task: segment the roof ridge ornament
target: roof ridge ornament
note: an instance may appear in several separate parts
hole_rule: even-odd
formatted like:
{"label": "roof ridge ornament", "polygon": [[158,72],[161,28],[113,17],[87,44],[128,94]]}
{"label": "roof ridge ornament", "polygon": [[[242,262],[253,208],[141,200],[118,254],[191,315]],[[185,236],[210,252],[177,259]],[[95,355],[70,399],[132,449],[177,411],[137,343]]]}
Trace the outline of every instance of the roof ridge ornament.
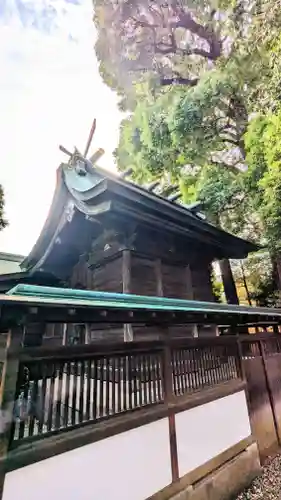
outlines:
{"label": "roof ridge ornament", "polygon": [[59,146],[60,151],[61,151],[69,157],[68,163],[68,167],[75,170],[78,175],[83,176],[87,175],[87,173],[91,173],[94,169],[94,165],[98,160],[105,152],[102,148],[97,149],[88,161],[87,157],[93,138],[96,128],[96,120],[94,117],[83,155],[75,146],[73,154],[62,145]]}

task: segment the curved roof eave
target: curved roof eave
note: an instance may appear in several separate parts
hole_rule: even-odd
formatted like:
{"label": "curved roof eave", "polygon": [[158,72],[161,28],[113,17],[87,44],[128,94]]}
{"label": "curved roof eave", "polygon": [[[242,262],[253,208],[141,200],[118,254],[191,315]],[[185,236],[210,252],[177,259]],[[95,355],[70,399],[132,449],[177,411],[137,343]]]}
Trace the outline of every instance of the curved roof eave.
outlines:
{"label": "curved roof eave", "polygon": [[[96,166],[94,168],[88,160],[86,162],[86,176],[82,177],[74,173],[74,171],[69,169],[65,169],[65,182],[75,201],[75,204],[79,210],[87,215],[91,214],[90,202],[99,191],[99,187],[104,188],[103,180],[107,179],[110,183],[105,187],[116,194],[115,186],[121,188],[123,194],[127,193],[129,199],[131,193],[137,195],[153,204],[163,216],[163,208],[168,212],[173,213],[174,216],[188,217],[188,224],[200,233],[208,232],[211,238],[216,240],[220,239],[220,246],[224,248],[228,254],[229,258],[246,258],[249,253],[260,250],[260,246],[245,240],[223,230],[199,218],[184,206],[167,199],[153,192],[147,190],[143,187],[135,184],[124,179],[111,172]],[[234,245],[237,248],[233,251]],[[187,226],[186,221],[184,226]]]}
{"label": "curved roof eave", "polygon": [[[208,234],[210,240],[216,243],[215,246],[220,247],[225,253],[225,257],[232,258],[245,258],[251,252],[259,250],[258,246],[224,231],[200,219],[184,206],[166,199],[137,185],[120,178],[116,175],[99,167],[94,167],[87,159],[85,175],[80,175],[66,164],[61,164],[57,171],[56,187],[47,218],[37,241],[29,254],[21,264],[21,268],[35,271],[41,267],[52,249],[64,220],[68,201],[72,201],[77,210],[89,216],[95,216],[94,198],[106,190],[116,194],[119,189],[118,194],[129,201],[133,199],[139,203],[140,209],[147,204],[147,209],[153,208],[153,211],[158,211],[162,218],[165,214],[173,219],[180,218],[182,229],[189,227],[193,231],[201,235]],[[108,200],[105,205],[111,205]]]}
{"label": "curved roof eave", "polygon": [[63,173],[62,169],[63,165],[61,165],[57,170],[57,174],[55,190],[48,214],[45,222],[38,238],[30,253],[21,264],[21,268],[24,270],[28,270],[31,268],[40,260],[47,250],[56,232],[65,209],[69,196],[63,178]]}

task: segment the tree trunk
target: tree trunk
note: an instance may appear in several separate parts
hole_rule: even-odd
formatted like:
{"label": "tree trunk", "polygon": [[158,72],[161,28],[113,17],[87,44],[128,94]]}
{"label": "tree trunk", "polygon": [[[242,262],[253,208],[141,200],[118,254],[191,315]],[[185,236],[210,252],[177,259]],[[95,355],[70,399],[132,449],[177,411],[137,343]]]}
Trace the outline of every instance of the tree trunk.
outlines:
{"label": "tree trunk", "polygon": [[[219,261],[219,265],[222,279],[224,288],[225,295],[227,303],[232,304],[239,304],[239,301],[235,284],[231,268],[230,263],[228,259],[223,259]],[[217,215],[213,217],[213,223],[219,228],[221,228],[220,223],[219,216]]]}
{"label": "tree trunk", "polygon": [[220,261],[219,260],[219,264],[223,283],[224,287],[225,296],[226,296],[227,303],[232,304],[239,304],[239,301],[235,284],[231,268],[230,263],[228,259],[224,259]]}
{"label": "tree trunk", "polygon": [[243,263],[244,262],[240,261],[242,276],[242,278],[246,294],[247,300],[249,305],[252,306],[252,302],[250,296],[250,294],[247,282],[244,268]]}
{"label": "tree trunk", "polygon": [[276,255],[270,254],[273,270],[273,278],[275,283],[276,289],[280,291],[281,289],[281,255]]}

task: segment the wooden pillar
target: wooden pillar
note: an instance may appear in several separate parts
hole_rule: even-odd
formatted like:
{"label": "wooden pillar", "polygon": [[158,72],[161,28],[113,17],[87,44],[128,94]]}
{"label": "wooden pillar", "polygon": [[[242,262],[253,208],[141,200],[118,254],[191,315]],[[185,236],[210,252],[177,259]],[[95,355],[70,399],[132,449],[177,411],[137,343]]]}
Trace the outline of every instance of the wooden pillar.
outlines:
{"label": "wooden pillar", "polygon": [[122,273],[123,289],[123,293],[131,293],[131,254],[130,250],[125,249],[127,250],[123,250],[122,255]]}
{"label": "wooden pillar", "polygon": [[194,296],[193,287],[191,270],[189,265],[188,265],[185,270],[186,274],[186,299],[189,300],[194,300]]}
{"label": "wooden pillar", "polygon": [[12,350],[22,347],[23,342],[24,330],[22,326],[15,326],[8,332],[5,357],[4,365],[2,373],[0,391],[0,499],[2,498],[5,475],[5,461],[7,456],[13,428],[13,412],[16,393],[16,389],[19,367],[19,361],[18,357],[9,355]]}
{"label": "wooden pillar", "polygon": [[162,297],[164,296],[163,287],[162,270],[162,266],[161,259],[157,259],[155,262],[155,272],[156,278],[157,292],[157,296],[161,296]]}
{"label": "wooden pillar", "polygon": [[274,425],[274,427],[279,447],[281,444],[281,438],[279,430],[278,421],[278,417],[274,401],[274,397],[270,381],[270,376],[267,363],[266,360],[266,356],[264,348],[264,345],[262,341],[259,341],[259,345],[262,361],[263,368],[265,377],[266,386],[268,394]]}
{"label": "wooden pillar", "polygon": [[[197,261],[190,264],[186,272],[189,283],[188,285],[189,289],[189,300],[193,300],[209,302],[214,302],[214,298],[211,281],[210,268],[210,263],[206,260],[201,262],[201,264]],[[193,329],[192,333],[194,337],[212,336],[213,337],[217,335],[217,331],[215,326],[211,325],[197,324],[198,325],[193,325]]]}
{"label": "wooden pillar", "polygon": [[[186,299],[189,300],[194,300],[194,291],[193,287],[192,274],[191,270],[190,265],[188,265],[185,270],[186,274],[186,286],[187,284],[186,293]],[[192,336],[196,338],[199,336],[198,327],[198,325],[197,324],[193,324],[192,326],[191,324],[192,332]]]}
{"label": "wooden pillar", "polygon": [[[122,275],[123,289],[123,293],[127,294],[131,293],[131,251],[126,249],[127,250],[123,250],[122,255]],[[131,324],[124,324],[124,341],[126,342],[133,341],[133,329]]]}
{"label": "wooden pillar", "polygon": [[63,346],[67,345],[67,323],[64,323],[63,326],[63,332],[62,341],[62,345],[65,345]]}
{"label": "wooden pillar", "polygon": [[[175,399],[173,392],[173,385],[172,364],[171,347],[169,343],[169,333],[168,329],[164,327],[163,330],[163,337],[165,338],[164,345],[163,359],[163,363],[164,395],[164,400],[168,408],[174,403]],[[170,452],[172,475],[172,481],[174,482],[179,479],[179,467],[178,462],[177,441],[176,434],[175,415],[174,411],[170,411],[168,416],[169,428],[170,448]]]}
{"label": "wooden pillar", "polygon": [[230,263],[228,259],[224,259],[220,261],[219,260],[219,264],[223,283],[224,287],[225,296],[226,296],[227,303],[232,304],[239,304],[239,301],[235,284],[231,268]]}

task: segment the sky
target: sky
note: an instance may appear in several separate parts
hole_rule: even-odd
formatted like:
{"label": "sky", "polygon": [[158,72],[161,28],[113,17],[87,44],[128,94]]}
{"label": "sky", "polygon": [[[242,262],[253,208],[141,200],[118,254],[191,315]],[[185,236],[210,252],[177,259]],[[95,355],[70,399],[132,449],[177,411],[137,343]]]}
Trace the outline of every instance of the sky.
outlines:
{"label": "sky", "polygon": [[90,153],[101,147],[107,152],[98,164],[106,168],[115,169],[112,153],[118,142],[118,133],[121,116],[117,108],[117,97],[102,81],[98,72],[98,64],[94,53],[95,31],[93,23],[92,0],[0,0],[0,142],[1,148],[0,181],[5,193],[5,212],[10,226],[0,233],[0,252],[9,252],[27,255],[35,243],[47,216],[55,187],[56,169],[65,158],[58,148],[60,144],[73,151],[74,144],[83,151],[94,116],[97,120],[97,128]]}

